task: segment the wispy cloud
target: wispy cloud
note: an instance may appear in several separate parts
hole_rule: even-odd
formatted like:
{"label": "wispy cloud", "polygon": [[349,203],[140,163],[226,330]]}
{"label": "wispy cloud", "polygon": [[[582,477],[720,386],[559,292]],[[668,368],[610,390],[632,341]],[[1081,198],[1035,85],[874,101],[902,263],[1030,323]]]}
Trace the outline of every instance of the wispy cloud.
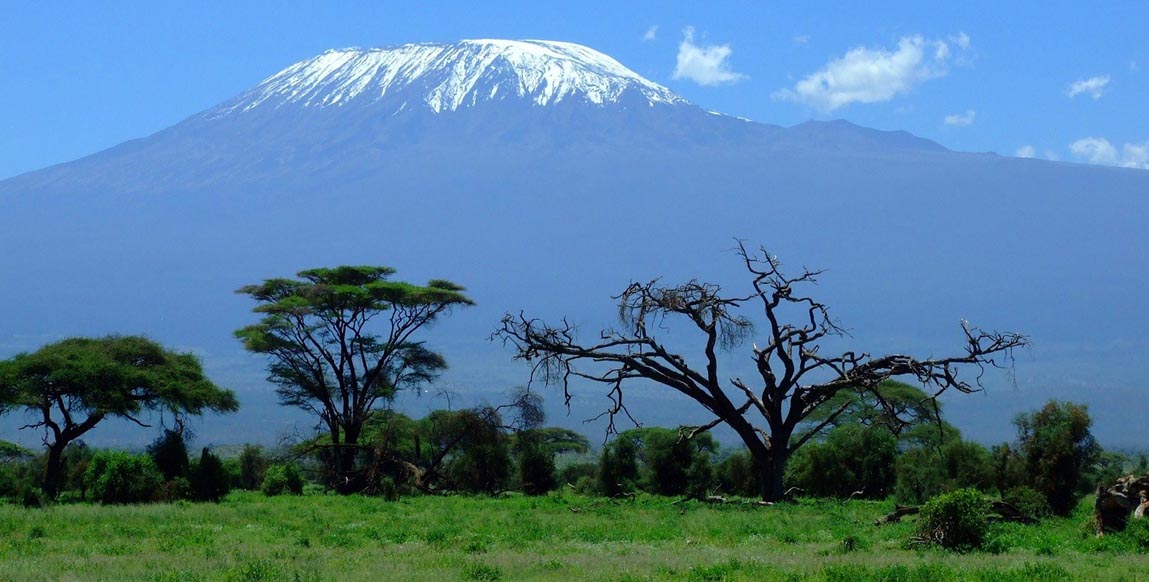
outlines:
{"label": "wispy cloud", "polygon": [[808,43],[811,38],[807,35],[798,35],[793,38],[793,43],[798,46],[804,45]]}
{"label": "wispy cloud", "polygon": [[1149,169],[1149,143],[1142,144],[1124,143],[1120,150],[1104,138],[1088,137],[1073,142],[1069,147],[1074,156],[1088,163],[1142,169]]}
{"label": "wispy cloud", "polygon": [[971,109],[962,114],[953,114],[945,116],[943,120],[944,124],[957,127],[963,127],[971,125],[975,121],[976,111]]}
{"label": "wispy cloud", "polygon": [[746,76],[732,70],[729,61],[732,51],[729,45],[699,45],[694,43],[694,27],[686,27],[683,32],[684,37],[679,46],[676,66],[672,79],[684,79],[708,86],[733,83],[743,80]]}
{"label": "wispy cloud", "polygon": [[1016,151],[1015,156],[1021,158],[1036,158],[1036,150],[1034,146],[1030,145],[1025,145],[1020,147]]}
{"label": "wispy cloud", "polygon": [[1110,79],[1110,75],[1102,75],[1080,80],[1071,84],[1067,90],[1067,95],[1071,98],[1081,94],[1087,94],[1095,100],[1100,99],[1107,89]]}
{"label": "wispy cloud", "polygon": [[652,25],[647,29],[642,38],[642,42],[651,42],[655,40],[659,27],[658,25]]}
{"label": "wispy cloud", "polygon": [[[772,96],[777,99],[799,102],[826,112],[854,103],[873,103],[889,101],[899,94],[907,93],[923,82],[947,74],[947,65],[952,57],[951,47],[946,41],[925,39],[919,35],[902,37],[895,50],[858,47],[850,50],[842,57],[829,61],[823,69],[810,74],[795,84],[793,88],[776,91]],[[969,48],[969,37],[963,33],[954,43],[961,52]]]}

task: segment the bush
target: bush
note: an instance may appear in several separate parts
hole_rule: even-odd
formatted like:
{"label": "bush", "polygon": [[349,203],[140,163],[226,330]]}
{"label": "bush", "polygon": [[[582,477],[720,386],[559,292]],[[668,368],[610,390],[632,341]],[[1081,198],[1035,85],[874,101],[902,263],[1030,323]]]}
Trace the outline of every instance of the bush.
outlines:
{"label": "bush", "polygon": [[218,502],[229,492],[230,488],[228,475],[221,460],[205,447],[198,462],[192,466],[189,479],[193,496],[198,501],[207,501]]}
{"label": "bush", "polygon": [[304,483],[298,468],[293,462],[286,464],[278,464],[268,467],[264,474],[261,489],[265,495],[274,496],[289,493],[295,495],[302,495]]}
{"label": "bush", "polygon": [[520,437],[519,466],[519,480],[524,492],[528,495],[542,495],[556,488],[557,484],[555,472],[554,454],[548,450],[531,435],[525,431]]}
{"label": "bush", "polygon": [[268,462],[261,447],[249,444],[244,447],[239,457],[238,464],[238,488],[251,491],[260,490],[265,473],[268,467]]}
{"label": "bush", "polygon": [[747,497],[755,497],[761,494],[761,489],[759,482],[758,473],[755,469],[755,464],[748,451],[742,449],[723,459],[718,465],[716,471],[717,486],[725,493]]}
{"label": "bush", "polygon": [[896,464],[896,478],[895,495],[901,503],[920,504],[937,495],[963,488],[976,488],[983,491],[990,489],[994,481],[994,474],[990,462],[990,453],[979,444],[960,440],[960,435],[956,434],[943,444],[910,449],[898,456]]}
{"label": "bush", "polygon": [[940,495],[932,499],[921,508],[917,534],[913,541],[923,542],[958,551],[967,551],[980,548],[984,542],[988,527],[987,515],[989,506],[980,492],[974,489],[963,489]]}
{"label": "bush", "polygon": [[1025,514],[1037,518],[1043,518],[1051,515],[1051,509],[1044,496],[1039,492],[1029,487],[1021,486],[1009,490],[1002,495],[1002,500],[1007,503],[1011,504]]}
{"label": "bush", "polygon": [[632,440],[620,435],[604,447],[599,466],[598,479],[600,493],[609,497],[613,497],[634,491],[639,475],[637,452],[637,448]]}
{"label": "bush", "polygon": [[107,504],[141,503],[155,500],[164,481],[162,476],[151,457],[144,455],[135,455],[118,451],[105,451],[94,454],[85,473],[85,480],[88,491],[93,500]]}
{"label": "bush", "polygon": [[1025,472],[1029,479],[1027,484],[1044,496],[1054,514],[1061,516],[1068,516],[1081,498],[1079,485],[1086,470],[1097,462],[1100,452],[1100,448],[1090,431],[1092,421],[1084,405],[1051,400],[1041,410],[1018,416],[1014,422],[1018,430],[1018,441],[1025,460]]}
{"label": "bush", "polygon": [[185,478],[189,475],[190,467],[187,448],[183,433],[177,430],[165,429],[163,433],[147,447],[147,452],[167,482],[180,478]]}
{"label": "bush", "polygon": [[835,427],[828,435],[824,443],[808,444],[799,450],[790,462],[787,472],[787,482],[804,490],[806,494],[814,496],[847,498],[857,491],[862,491],[863,498],[880,499],[885,497],[895,481],[894,467],[897,454],[897,441],[889,431],[881,427],[868,427],[856,424]]}

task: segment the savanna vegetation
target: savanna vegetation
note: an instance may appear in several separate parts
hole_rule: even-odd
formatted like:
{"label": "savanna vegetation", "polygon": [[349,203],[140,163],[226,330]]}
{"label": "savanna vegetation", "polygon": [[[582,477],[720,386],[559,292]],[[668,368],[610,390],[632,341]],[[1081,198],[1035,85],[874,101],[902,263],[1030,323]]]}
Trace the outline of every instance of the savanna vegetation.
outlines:
{"label": "savanna vegetation", "polygon": [[[390,406],[405,391],[432,385],[447,360],[420,341],[419,332],[472,301],[458,284],[436,279],[422,286],[392,280],[393,270],[382,266],[317,269],[239,289],[254,300],[259,321],[235,332],[246,349],[264,357],[282,403],[314,414],[316,432],[279,447],[195,448],[189,420],[198,414],[236,410],[236,395],[205,378],[199,360],[140,337],[73,338],[0,362],[0,412],[29,419],[24,429],[43,433],[43,450],[1,442],[0,579],[287,580],[359,579],[850,580],[982,580],[1135,579],[1149,567],[1149,520],[1135,518],[1149,509],[1149,478],[1106,489],[1124,474],[1149,474],[1149,456],[1103,450],[1093,437],[1087,408],[1058,400],[1015,418],[1016,439],[990,447],[964,439],[935,397],[944,390],[977,391],[962,369],[1001,366],[1026,337],[963,326],[964,345],[955,356],[925,359],[899,354],[872,357],[857,351],[822,356],[820,341],[841,331],[823,304],[802,293],[818,273],[784,274],[776,257],[739,248],[752,291],[742,297],[697,281],[678,286],[633,283],[619,297],[620,325],[583,344],[573,328],[509,314],[494,335],[535,367],[530,385],[510,391],[503,402],[409,417]],[[617,429],[601,447],[575,431],[546,425],[540,383],[558,383],[568,395],[575,379],[606,385],[615,405],[604,413]],[[624,390],[640,379],[686,395],[715,416],[707,425],[641,426],[624,405]],[[113,416],[133,422],[155,439],[142,451],[93,450],[81,438]],[[718,371],[718,351],[746,348],[758,380],[728,379]],[[656,337],[678,325],[700,340],[698,353],[675,353]],[[734,430],[742,445],[722,447],[710,432],[720,424]],[[1093,506],[1117,512],[1118,520],[1100,524]],[[160,419],[155,427],[144,423],[144,411]]]}

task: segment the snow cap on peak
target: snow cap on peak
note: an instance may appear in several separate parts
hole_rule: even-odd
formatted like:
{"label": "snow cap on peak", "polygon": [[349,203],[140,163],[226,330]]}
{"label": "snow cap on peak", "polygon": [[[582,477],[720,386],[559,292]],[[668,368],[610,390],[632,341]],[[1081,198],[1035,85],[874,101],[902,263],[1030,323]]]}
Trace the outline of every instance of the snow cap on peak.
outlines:
{"label": "snow cap on peak", "polygon": [[650,105],[687,103],[669,90],[638,75],[609,56],[579,44],[555,41],[479,39],[449,43],[421,43],[369,49],[355,48],[333,49],[288,67],[208,115],[212,118],[259,108],[293,105],[318,108],[379,102],[388,97],[399,97],[402,108],[421,105],[435,112],[453,111],[483,102],[519,98],[543,107],[571,99],[599,105],[618,102],[624,94],[638,94]]}

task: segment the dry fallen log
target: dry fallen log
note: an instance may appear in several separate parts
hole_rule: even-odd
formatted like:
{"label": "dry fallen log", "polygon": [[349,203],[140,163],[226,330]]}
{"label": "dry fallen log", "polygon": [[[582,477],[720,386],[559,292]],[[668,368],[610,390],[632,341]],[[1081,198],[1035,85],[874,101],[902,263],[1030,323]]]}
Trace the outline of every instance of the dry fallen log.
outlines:
{"label": "dry fallen log", "polygon": [[902,517],[909,515],[917,515],[920,511],[920,506],[909,506],[895,505],[895,511],[882,517],[875,521],[875,525],[881,525],[893,523],[898,523]]}

